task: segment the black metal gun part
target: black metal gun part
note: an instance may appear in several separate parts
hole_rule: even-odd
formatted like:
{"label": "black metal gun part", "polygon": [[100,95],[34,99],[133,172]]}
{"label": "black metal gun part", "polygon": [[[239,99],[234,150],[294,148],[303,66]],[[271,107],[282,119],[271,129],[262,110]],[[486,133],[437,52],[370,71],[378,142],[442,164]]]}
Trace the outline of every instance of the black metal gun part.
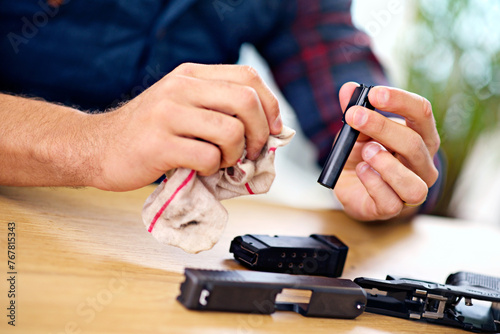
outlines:
{"label": "black metal gun part", "polygon": [[[325,277],[304,276],[250,271],[226,271],[206,270],[185,268],[185,281],[181,284],[180,293],[177,299],[187,308],[193,310],[237,312],[260,314],[270,314],[276,311],[293,311],[308,317],[319,317],[352,319],[363,313],[366,303],[366,294],[364,290],[350,280]],[[296,302],[277,302],[276,297],[284,289],[308,290],[312,292],[308,303]]]}
{"label": "black metal gun part", "polygon": [[306,275],[316,275],[332,277],[341,277],[348,252],[348,247],[336,237],[331,235],[318,235],[314,234],[307,237],[281,236],[255,235],[246,234],[233,239],[230,246],[230,251],[239,262],[246,267],[254,270]]}
{"label": "black metal gun part", "polygon": [[[328,188],[334,188],[357,139],[359,134],[359,132],[348,125],[345,121],[345,114],[344,112],[343,120],[344,124],[328,156],[321,173],[318,179],[318,183]],[[373,86],[366,86],[362,84],[356,88],[352,95],[348,105],[346,111],[353,106],[356,105],[362,106],[373,110],[375,109],[370,103],[368,99],[368,93]]]}
{"label": "black metal gun part", "polygon": [[368,300],[366,310],[368,312],[409,319],[420,320],[453,327],[457,327],[474,332],[500,332],[500,290],[478,285],[460,285],[442,284],[393,276],[387,276],[385,280],[360,277],[353,281],[364,288],[367,293]]}

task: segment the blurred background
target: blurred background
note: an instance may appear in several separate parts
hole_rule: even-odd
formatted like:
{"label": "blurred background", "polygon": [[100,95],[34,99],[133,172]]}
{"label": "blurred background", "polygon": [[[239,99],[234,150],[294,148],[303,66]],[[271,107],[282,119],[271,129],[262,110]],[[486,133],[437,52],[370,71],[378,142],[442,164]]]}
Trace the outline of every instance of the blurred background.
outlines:
{"label": "blurred background", "polygon": [[[496,0],[353,0],[352,12],[355,25],[371,37],[373,49],[385,68],[392,85],[420,94],[431,102],[442,143],[441,147],[446,158],[447,171],[444,192],[433,214],[475,220],[487,224],[500,224],[500,218],[500,3]],[[316,183],[320,170],[314,165],[315,153],[299,132],[296,139],[277,156],[277,178],[269,194],[255,198],[306,208],[341,208],[330,192]],[[273,84],[265,65],[250,47],[245,47],[240,62],[253,65]],[[280,96],[285,123],[298,129],[293,113]]]}

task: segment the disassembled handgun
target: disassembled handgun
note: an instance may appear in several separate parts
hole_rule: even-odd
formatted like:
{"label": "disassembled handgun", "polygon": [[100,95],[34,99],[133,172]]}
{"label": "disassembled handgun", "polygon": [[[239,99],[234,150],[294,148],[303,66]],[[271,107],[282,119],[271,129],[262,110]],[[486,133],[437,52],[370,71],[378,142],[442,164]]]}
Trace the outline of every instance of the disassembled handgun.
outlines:
{"label": "disassembled handgun", "polygon": [[[294,274],[310,274],[306,275],[295,275],[254,271],[224,271],[193,269],[185,268],[185,280],[181,285],[181,292],[177,299],[188,309],[197,310],[239,312],[262,314],[270,314],[276,311],[293,311],[308,317],[355,318],[365,311],[385,315],[408,319],[425,321],[446,326],[456,327],[475,332],[500,332],[500,278],[467,272],[459,272],[449,275],[445,284],[388,275],[385,280],[361,277],[352,280],[308,275],[340,276],[344,265],[348,247],[334,236],[314,235],[307,237],[252,235],[237,236],[232,242],[230,250],[238,261],[251,269],[278,272],[287,271]],[[277,296],[285,289],[310,291],[309,302],[277,301]],[[305,266],[309,259],[314,266],[309,267]]]}

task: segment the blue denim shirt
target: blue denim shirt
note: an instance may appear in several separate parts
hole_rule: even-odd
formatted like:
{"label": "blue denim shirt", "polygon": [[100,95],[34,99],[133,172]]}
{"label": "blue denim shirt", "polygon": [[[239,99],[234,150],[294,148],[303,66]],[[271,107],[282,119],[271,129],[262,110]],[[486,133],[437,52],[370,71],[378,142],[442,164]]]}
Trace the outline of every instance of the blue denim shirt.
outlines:
{"label": "blue denim shirt", "polygon": [[[182,62],[189,61],[213,63],[234,61],[237,57],[237,49],[225,55],[214,47],[205,36],[204,25],[194,12],[187,15],[186,9],[195,1],[190,0],[172,1],[144,0],[77,0],[67,1],[59,7],[50,7],[45,0],[22,0],[10,1],[0,0],[0,50],[1,54],[0,73],[0,90],[20,94],[24,94],[83,108],[102,109],[145,89]],[[217,14],[211,10],[209,14],[214,18]],[[184,11],[183,20],[178,19]]]}
{"label": "blue denim shirt", "polygon": [[183,62],[192,62],[212,64],[237,62],[241,43],[253,43],[268,62],[283,93],[295,110],[305,133],[319,149],[321,160],[326,158],[336,132],[340,129],[342,114],[338,100],[338,92],[342,84],[352,80],[369,84],[385,84],[383,72],[370,50],[368,38],[352,26],[350,11],[350,0],[68,0],[56,8],[49,6],[46,0],[0,0],[0,91],[37,97],[83,109],[103,110],[135,96]]}

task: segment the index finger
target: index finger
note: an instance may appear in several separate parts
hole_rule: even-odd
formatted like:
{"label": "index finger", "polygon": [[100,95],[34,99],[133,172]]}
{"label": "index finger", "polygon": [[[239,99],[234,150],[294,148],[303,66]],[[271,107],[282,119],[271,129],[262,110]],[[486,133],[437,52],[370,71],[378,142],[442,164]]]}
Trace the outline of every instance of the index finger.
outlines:
{"label": "index finger", "polygon": [[413,93],[405,91],[400,89],[382,86],[376,86],[371,89],[368,96],[370,102],[375,108],[403,116],[406,121],[406,125],[421,135],[422,138],[430,153],[433,155],[437,152],[440,144],[440,140],[432,110],[432,107],[428,100],[423,97]]}
{"label": "index finger", "polygon": [[354,91],[358,86],[359,88],[359,84],[355,82],[348,82],[344,84],[343,84],[339,92],[339,99],[341,106],[341,108],[344,113],[346,112],[346,108]]}
{"label": "index finger", "polygon": [[[343,84],[339,92],[339,99],[342,111],[343,111],[344,113],[348,111],[346,109],[353,94],[356,88],[360,86],[358,83],[354,82],[348,82],[344,84]],[[370,139],[370,137],[362,133],[360,133],[358,137],[357,142],[362,142],[366,141]]]}

